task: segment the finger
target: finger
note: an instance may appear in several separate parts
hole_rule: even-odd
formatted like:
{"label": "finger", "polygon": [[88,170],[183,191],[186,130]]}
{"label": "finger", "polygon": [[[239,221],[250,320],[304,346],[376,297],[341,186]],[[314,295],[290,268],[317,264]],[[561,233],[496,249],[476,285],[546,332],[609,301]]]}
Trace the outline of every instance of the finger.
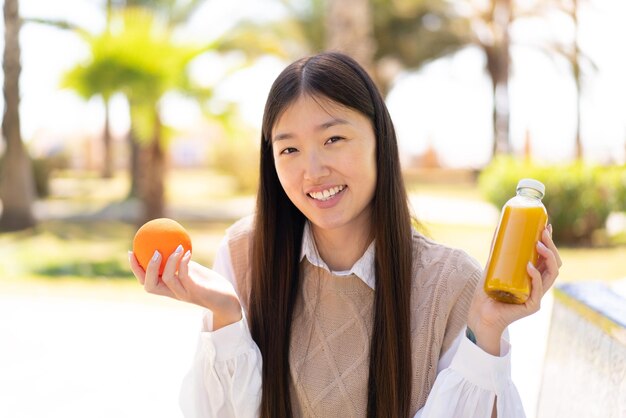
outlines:
{"label": "finger", "polygon": [[177,277],[176,273],[182,254],[183,248],[180,244],[176,249],[174,253],[171,254],[167,261],[162,275],[162,279],[164,283],[178,299],[185,300],[187,293],[185,289]]}
{"label": "finger", "polygon": [[151,293],[155,293],[158,283],[159,269],[161,262],[162,257],[158,250],[155,251],[147,266],[146,270],[144,286],[145,290]]}
{"label": "finger", "polygon": [[168,258],[164,267],[162,276],[172,276],[176,273],[178,266],[179,261],[182,254],[183,248],[180,244],[175,250]]}
{"label": "finger", "polygon": [[192,297],[193,281],[189,275],[189,265],[191,258],[191,253],[189,249],[182,257],[179,262],[178,273],[176,277],[181,290],[181,293],[184,292],[185,301],[194,302],[191,298]]}
{"label": "finger", "polygon": [[531,278],[531,292],[528,299],[525,303],[526,307],[533,312],[537,312],[540,308],[541,303],[541,299],[544,293],[543,290],[543,285],[541,273],[529,262],[527,265],[527,271]]}
{"label": "finger", "polygon": [[149,293],[163,296],[174,297],[172,292],[159,278],[159,272],[161,261],[161,254],[156,250],[155,253],[149,262],[145,272],[144,281],[144,289]]}
{"label": "finger", "polygon": [[550,223],[547,228],[543,230],[542,237],[542,241],[549,249],[553,251],[557,262],[557,266],[560,268],[562,265],[562,261],[560,257],[559,252],[552,238],[552,226]]}
{"label": "finger", "polygon": [[181,282],[183,286],[187,287],[187,283],[189,282],[189,265],[191,258],[191,252],[192,251],[188,250],[181,259],[178,269],[178,277]]}
{"label": "finger", "polygon": [[[538,254],[541,256],[541,261],[545,266],[545,270],[550,270],[553,272],[558,274],[559,264],[558,265],[557,255],[554,251],[546,246],[546,244],[541,241],[538,241],[536,246]],[[539,270],[543,272],[540,268]]]}
{"label": "finger", "polygon": [[558,263],[555,256],[554,252],[545,246],[542,242],[537,242],[537,249],[538,253],[542,256],[542,261],[543,269],[537,269],[540,271],[543,278],[543,286],[546,291],[551,287],[558,275],[559,270]]}
{"label": "finger", "polygon": [[139,264],[133,252],[128,250],[128,254],[129,262],[131,270],[138,281],[142,286],[144,285],[145,281],[145,272],[141,266]]}

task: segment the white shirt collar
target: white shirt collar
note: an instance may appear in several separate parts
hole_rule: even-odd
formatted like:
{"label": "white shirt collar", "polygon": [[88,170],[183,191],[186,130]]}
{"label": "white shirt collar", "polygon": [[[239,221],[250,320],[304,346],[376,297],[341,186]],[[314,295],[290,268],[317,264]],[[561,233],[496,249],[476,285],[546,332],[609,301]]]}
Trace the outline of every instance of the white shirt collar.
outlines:
{"label": "white shirt collar", "polygon": [[375,287],[375,270],[374,266],[375,258],[375,240],[370,244],[359,260],[357,260],[350,270],[340,271],[332,271],[321,258],[316,247],[309,221],[305,221],[300,259],[301,262],[304,257],[313,265],[323,269],[335,276],[347,276],[353,274],[359,278],[367,285],[374,290]]}

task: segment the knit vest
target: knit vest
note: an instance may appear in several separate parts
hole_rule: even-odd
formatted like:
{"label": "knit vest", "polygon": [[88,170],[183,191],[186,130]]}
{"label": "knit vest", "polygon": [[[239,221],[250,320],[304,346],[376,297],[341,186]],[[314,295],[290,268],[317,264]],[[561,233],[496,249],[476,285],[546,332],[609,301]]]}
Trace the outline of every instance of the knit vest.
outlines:
{"label": "knit vest", "polygon": [[[291,401],[294,417],[350,417],[359,418],[367,416],[367,399],[370,343],[372,332],[374,291],[355,275],[335,276],[326,270],[313,265],[304,257],[300,264],[301,284],[294,309],[289,356]],[[446,351],[465,325],[472,296],[482,273],[479,264],[464,252],[438,244],[414,231],[412,238],[414,256],[411,295],[411,322],[412,374],[411,417],[423,407],[435,381],[439,357]],[[252,220],[249,216],[236,223],[227,230],[229,248],[238,294],[247,315],[250,291],[250,261],[252,242]]]}

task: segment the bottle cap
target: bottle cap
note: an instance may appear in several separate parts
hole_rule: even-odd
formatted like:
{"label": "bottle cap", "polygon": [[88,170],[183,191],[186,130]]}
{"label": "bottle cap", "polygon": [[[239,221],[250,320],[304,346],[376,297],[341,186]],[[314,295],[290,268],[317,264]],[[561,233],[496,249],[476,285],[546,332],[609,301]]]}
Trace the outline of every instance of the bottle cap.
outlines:
{"label": "bottle cap", "polygon": [[530,188],[535,190],[541,193],[542,196],[546,195],[545,194],[545,185],[539,181],[534,179],[526,178],[525,179],[521,179],[518,183],[516,191],[522,188]]}

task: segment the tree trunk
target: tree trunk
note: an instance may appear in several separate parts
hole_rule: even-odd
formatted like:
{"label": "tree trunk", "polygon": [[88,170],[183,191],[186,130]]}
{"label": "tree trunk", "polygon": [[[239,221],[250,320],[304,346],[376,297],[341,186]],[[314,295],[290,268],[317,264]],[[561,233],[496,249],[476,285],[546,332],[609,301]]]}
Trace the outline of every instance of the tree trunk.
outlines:
{"label": "tree trunk", "polygon": [[155,116],[155,123],[154,136],[150,143],[141,147],[140,164],[140,191],[139,195],[142,205],[142,212],[140,222],[142,224],[152,219],[163,217],[165,208],[164,193],[165,165],[165,156],[162,147],[161,134],[162,130],[160,120],[158,113]]}
{"label": "tree trunk", "polygon": [[577,97],[576,104],[576,116],[575,149],[575,160],[583,160],[583,151],[581,135],[581,88],[580,69],[578,63],[574,63],[574,74],[576,85],[576,93]]}
{"label": "tree trunk", "polygon": [[103,144],[103,163],[101,177],[107,179],[112,178],[114,173],[113,162],[113,148],[111,132],[110,127],[110,115],[109,98],[104,96],[105,119],[104,117]]}
{"label": "tree trunk", "polygon": [[492,82],[493,102],[492,120],[493,124],[493,141],[492,158],[499,154],[507,154],[511,152],[509,136],[509,95],[508,86],[510,59],[510,49],[509,26],[512,19],[512,11],[511,0],[493,0],[491,9],[492,43],[484,46],[487,59],[487,70]]}
{"label": "tree trunk", "polygon": [[[105,96],[103,98],[105,114],[104,122],[103,143],[103,164],[101,177],[107,179],[112,178],[114,173],[113,163],[112,140],[110,129],[110,98]],[[107,33],[110,32],[112,12],[113,7],[112,0],[106,0],[106,24],[105,29]]]}
{"label": "tree trunk", "polygon": [[127,139],[130,152],[129,161],[129,169],[130,187],[127,198],[139,198],[140,180],[141,175],[140,164],[141,147],[138,142],[132,127],[132,119],[131,121],[131,126],[128,133]]}
{"label": "tree trunk", "polygon": [[22,142],[20,129],[19,106],[20,97],[19,88],[19,80],[21,71],[19,39],[20,23],[18,0],[4,0],[5,47],[3,64],[4,78],[4,91],[5,109],[2,124],[2,134],[6,142],[6,149],[3,161],[3,169],[1,175],[0,198],[3,204],[2,213],[0,217],[0,230],[11,231],[26,229],[36,224],[32,209],[35,198],[35,188],[31,161]]}
{"label": "tree trunk", "polygon": [[373,60],[376,47],[374,38],[371,7],[368,0],[328,0],[326,15],[326,49],[345,53],[355,59],[367,70],[370,75],[374,76]]}
{"label": "tree trunk", "polygon": [[583,156],[583,152],[581,136],[581,87],[582,80],[581,76],[580,59],[579,36],[578,9],[578,0],[573,0],[572,5],[572,17],[575,32],[574,36],[573,55],[571,65],[572,63],[573,74],[576,87],[576,122],[575,145],[575,156],[576,160],[582,160]]}

